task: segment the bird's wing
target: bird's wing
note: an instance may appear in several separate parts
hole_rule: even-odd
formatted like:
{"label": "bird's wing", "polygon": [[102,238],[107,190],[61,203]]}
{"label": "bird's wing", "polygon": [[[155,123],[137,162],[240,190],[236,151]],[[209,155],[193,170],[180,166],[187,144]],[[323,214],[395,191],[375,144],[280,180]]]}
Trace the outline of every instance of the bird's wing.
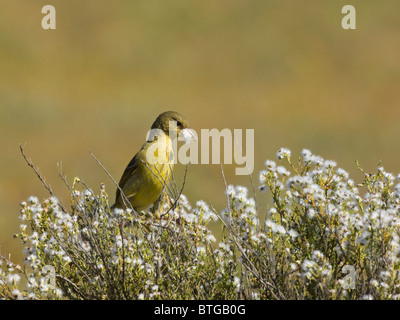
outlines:
{"label": "bird's wing", "polygon": [[123,189],[127,181],[134,175],[137,170],[139,163],[138,154],[144,149],[145,145],[143,145],[141,149],[131,160],[125,169],[119,183],[119,188],[117,188],[116,195],[116,200],[115,202],[117,205],[118,201],[121,205],[125,202],[120,199],[121,195],[120,189],[124,190]]}

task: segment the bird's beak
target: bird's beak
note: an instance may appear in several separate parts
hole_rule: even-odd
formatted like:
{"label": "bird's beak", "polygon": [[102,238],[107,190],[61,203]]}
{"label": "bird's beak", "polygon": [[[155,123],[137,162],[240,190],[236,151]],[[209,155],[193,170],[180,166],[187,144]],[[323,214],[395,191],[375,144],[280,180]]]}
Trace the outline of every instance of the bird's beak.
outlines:
{"label": "bird's beak", "polygon": [[197,141],[197,135],[195,131],[189,128],[186,128],[182,130],[181,133],[185,142],[186,143],[190,143],[192,141]]}

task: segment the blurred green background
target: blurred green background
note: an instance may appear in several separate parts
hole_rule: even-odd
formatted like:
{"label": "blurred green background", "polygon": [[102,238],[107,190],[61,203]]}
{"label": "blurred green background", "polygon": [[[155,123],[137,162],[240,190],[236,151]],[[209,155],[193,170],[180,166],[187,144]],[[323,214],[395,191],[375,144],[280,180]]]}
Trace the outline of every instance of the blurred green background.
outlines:
{"label": "blurred green background", "polygon": [[[0,0],[0,231],[0,249],[3,254],[11,253],[15,261],[20,263],[22,244],[11,236],[19,230],[19,202],[33,195],[43,198],[49,195],[20,155],[18,144],[24,144],[26,152],[61,199],[68,204],[68,191],[57,175],[57,163],[61,162],[69,182],[77,175],[95,190],[104,181],[113,202],[115,187],[105,173],[91,157],[87,150],[92,151],[118,181],[128,162],[144,141],[146,132],[158,114],[167,110],[175,110],[185,115],[198,133],[201,128],[255,128],[255,170],[252,178],[256,181],[266,159],[275,159],[275,153],[282,146],[290,148],[295,156],[305,147],[328,159],[336,160],[340,166],[360,178],[353,161],[357,159],[366,170],[374,171],[380,159],[387,170],[397,174],[400,170],[400,58],[400,4],[398,0],[331,1],[221,0],[205,1],[169,0],[115,1],[93,0],[78,1]],[[184,192],[191,202],[202,199],[211,203],[220,211],[225,206],[224,187],[219,165],[191,165]],[[57,30],[41,29],[41,7],[47,4],[55,5],[57,15]],[[342,30],[342,6],[353,3],[357,10],[357,30]],[[249,185],[249,177],[234,175],[234,165],[224,167],[228,183]],[[181,167],[177,174],[182,178],[183,171]]]}

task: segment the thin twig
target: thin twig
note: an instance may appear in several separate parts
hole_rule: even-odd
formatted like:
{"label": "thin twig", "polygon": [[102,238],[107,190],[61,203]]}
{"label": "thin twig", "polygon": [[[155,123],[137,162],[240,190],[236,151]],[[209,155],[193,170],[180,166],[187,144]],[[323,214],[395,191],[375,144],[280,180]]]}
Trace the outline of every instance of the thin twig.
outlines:
{"label": "thin twig", "polygon": [[[42,183],[45,188],[47,189],[51,196],[57,198],[54,193],[50,186],[50,185],[47,184],[45,180],[40,173],[38,169],[36,169],[31,160],[27,158],[27,157],[24,151],[22,144],[19,144],[20,150],[22,155],[29,167],[31,167],[39,179]],[[64,213],[67,213],[67,211],[64,206],[60,203],[58,201],[58,205]]]}
{"label": "thin twig", "polygon": [[232,215],[231,210],[231,206],[229,196],[227,192],[227,184],[223,168],[222,161],[220,164],[222,177],[224,184],[225,188],[225,192],[227,200],[228,211],[229,211],[230,216]]}
{"label": "thin twig", "polygon": [[[125,207],[131,209],[138,219],[137,221],[138,223],[139,228],[144,236],[145,232],[146,233],[144,228],[143,227],[143,223],[140,221],[138,212],[132,207],[132,205],[122,189],[110,173],[105,167],[95,156],[92,152],[93,151],[89,150],[89,153],[96,162],[97,162],[110,178],[116,186],[120,192],[122,199],[124,203]],[[120,228],[120,232],[122,243],[124,238],[123,235],[122,228]],[[154,251],[154,247],[152,243],[149,243],[153,251]],[[125,254],[123,257],[123,263],[125,266]],[[126,294],[125,289],[125,285],[123,289],[124,291],[125,296]],[[136,241],[137,243],[137,239],[135,236]]]}
{"label": "thin twig", "polygon": [[105,167],[95,156],[90,149],[89,152],[92,157],[102,168],[111,179],[113,182],[117,187],[120,192],[122,199],[124,203],[125,207],[129,207],[130,209],[136,213],[136,212],[133,208],[130,202],[126,196],[122,189],[113,177]]}
{"label": "thin twig", "polygon": [[76,203],[79,203],[78,198],[77,200],[76,194],[72,188],[69,184],[66,179],[66,176],[63,175],[62,170],[62,165],[61,167],[59,163],[57,163],[58,175],[67,187],[69,190],[72,196],[75,200]]}
{"label": "thin twig", "polygon": [[[170,189],[174,186],[170,187],[167,182],[168,177],[171,182],[171,178],[168,174],[165,180],[162,175],[156,166],[152,166],[155,168],[156,172],[156,174],[153,170],[144,160],[141,160],[142,162],[146,167],[146,168],[150,170],[150,171],[157,179],[162,185],[163,186],[163,190],[166,190],[168,196],[169,193],[172,196],[170,197],[174,197],[174,192],[173,188],[172,190]],[[172,175],[172,172],[171,168],[170,166],[170,171]]]}
{"label": "thin twig", "polygon": [[[244,258],[248,261],[249,265],[245,264],[244,265],[248,271],[254,275],[263,285],[267,288],[277,289],[274,285],[266,281],[258,274],[257,269],[247,255],[245,251],[240,244],[237,239],[237,237],[233,230],[228,225],[225,221],[217,212],[213,206],[210,207],[214,210],[214,212],[220,220],[231,235],[234,242]],[[279,297],[270,289],[269,289],[270,293],[274,296],[275,299],[279,300]],[[279,291],[278,292],[281,294]]]}
{"label": "thin twig", "polygon": [[178,202],[183,192],[185,186],[187,173],[189,164],[186,164],[184,176],[183,183],[178,195],[176,197],[174,200],[174,202],[166,212],[161,215],[161,217],[165,216],[173,209],[175,209]]}
{"label": "thin twig", "polygon": [[234,135],[234,141],[239,148],[241,153],[241,156],[244,158],[245,162],[246,169],[247,169],[250,181],[253,193],[255,202],[255,208],[257,211],[257,197],[254,183],[251,172],[250,171],[249,167],[247,163],[247,159],[244,155],[243,157],[243,151],[240,144],[239,144]]}

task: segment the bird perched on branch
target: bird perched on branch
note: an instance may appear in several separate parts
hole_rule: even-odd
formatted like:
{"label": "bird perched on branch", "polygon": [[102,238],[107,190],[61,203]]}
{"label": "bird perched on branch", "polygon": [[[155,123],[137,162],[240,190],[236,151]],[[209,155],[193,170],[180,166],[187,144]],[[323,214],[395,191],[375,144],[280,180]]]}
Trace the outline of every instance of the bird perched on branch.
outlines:
{"label": "bird perched on branch", "polygon": [[[193,133],[190,129],[188,120],[180,114],[172,111],[168,111],[160,114],[153,123],[146,142],[139,151],[132,159],[127,166],[119,182],[119,187],[116,192],[116,201],[112,208],[118,208],[123,209],[132,207],[135,211],[145,211],[150,209],[151,207],[156,208],[160,204],[160,200],[166,193],[166,189],[171,180],[174,163],[173,141],[182,133],[186,141],[194,137]],[[158,209],[156,213],[157,218],[161,218]]]}

